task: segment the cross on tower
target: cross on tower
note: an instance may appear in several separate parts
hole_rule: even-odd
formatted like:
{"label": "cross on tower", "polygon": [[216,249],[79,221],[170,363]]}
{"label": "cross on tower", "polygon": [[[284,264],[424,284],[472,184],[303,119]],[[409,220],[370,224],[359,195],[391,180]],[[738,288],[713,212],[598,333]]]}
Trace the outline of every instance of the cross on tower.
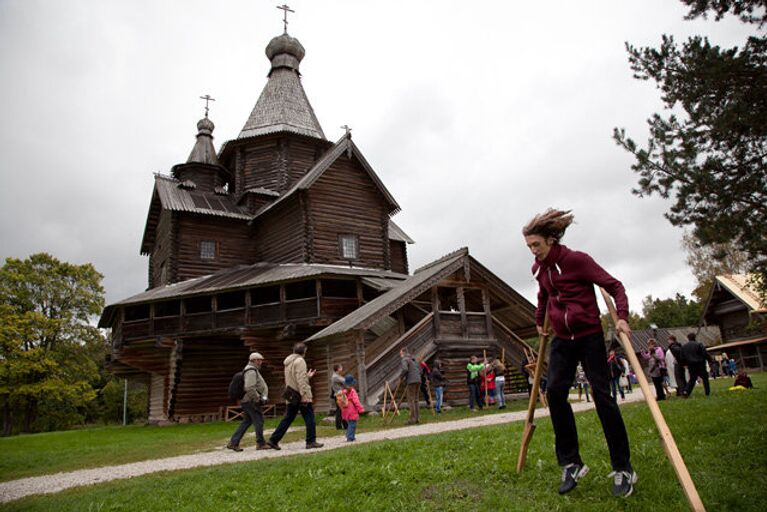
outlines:
{"label": "cross on tower", "polygon": [[281,5],[283,6],[277,6],[276,8],[284,11],[284,16],[283,20],[284,26],[284,33],[287,34],[287,24],[288,26],[287,14],[288,12],[295,13],[295,11],[289,8],[290,7],[286,4]]}
{"label": "cross on tower", "polygon": [[205,105],[205,115],[206,119],[208,117],[209,107],[209,103],[210,101],[214,101],[216,100],[209,95],[207,94],[204,96],[200,96],[200,100],[201,99],[205,100],[206,104]]}
{"label": "cross on tower", "polygon": [[351,136],[351,134],[352,128],[345,124],[346,125],[341,126],[341,128],[345,130],[346,136],[348,138],[352,137]]}

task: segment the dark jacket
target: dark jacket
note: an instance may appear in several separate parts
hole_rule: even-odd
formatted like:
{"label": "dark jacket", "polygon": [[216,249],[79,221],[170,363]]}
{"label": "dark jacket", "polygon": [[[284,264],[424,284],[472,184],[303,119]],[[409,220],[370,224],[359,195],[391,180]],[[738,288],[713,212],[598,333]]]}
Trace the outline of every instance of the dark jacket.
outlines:
{"label": "dark jacket", "polygon": [[697,366],[705,363],[705,361],[710,361],[711,357],[703,345],[703,344],[696,340],[689,341],[681,347],[681,354],[685,365]]}
{"label": "dark jacket", "polygon": [[438,387],[445,387],[447,380],[444,375],[441,366],[435,365],[431,370],[430,376],[432,384],[435,388]]}
{"label": "dark jacket", "polygon": [[617,312],[620,319],[627,320],[629,312],[628,300],[623,285],[603,269],[588,255],[582,252],[571,250],[560,244],[553,244],[544,262],[535,261],[532,271],[539,284],[538,303],[536,311],[536,324],[543,326],[545,313],[548,309],[551,327],[556,335],[561,338],[572,339],[602,332],[599,310],[593,285],[602,286],[615,300]]}
{"label": "dark jacket", "polygon": [[669,344],[668,348],[671,352],[675,359],[678,364],[683,366],[687,364],[683,358],[681,345],[677,341]]}

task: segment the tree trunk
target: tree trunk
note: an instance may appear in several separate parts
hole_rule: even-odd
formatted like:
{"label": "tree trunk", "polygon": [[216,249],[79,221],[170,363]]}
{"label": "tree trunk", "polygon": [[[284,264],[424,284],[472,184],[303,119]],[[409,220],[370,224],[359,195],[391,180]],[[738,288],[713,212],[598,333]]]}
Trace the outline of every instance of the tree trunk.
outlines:
{"label": "tree trunk", "polygon": [[3,431],[2,436],[5,437],[12,435],[13,421],[13,417],[9,402],[7,398],[5,398],[3,406]]}
{"label": "tree trunk", "polygon": [[25,433],[31,433],[31,428],[32,422],[34,421],[36,409],[36,403],[34,400],[30,400],[27,404],[25,408],[23,422],[21,431]]}

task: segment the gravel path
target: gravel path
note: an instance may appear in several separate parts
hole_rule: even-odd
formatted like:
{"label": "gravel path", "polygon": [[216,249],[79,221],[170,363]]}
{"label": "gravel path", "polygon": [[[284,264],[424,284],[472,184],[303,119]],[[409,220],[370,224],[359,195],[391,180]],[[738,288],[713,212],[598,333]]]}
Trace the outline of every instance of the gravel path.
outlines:
{"label": "gravel path", "polygon": [[[118,465],[26,478],[0,483],[0,503],[8,502],[32,495],[54,493],[74,487],[95,484],[159,472],[235,463],[295,455],[307,455],[350,446],[342,435],[319,440],[325,444],[322,449],[306,450],[304,441],[281,444],[282,451],[268,450],[257,451],[254,446],[237,453],[223,448],[214,451]],[[459,420],[410,426],[381,431],[357,433],[356,445],[386,440],[391,440],[519,421],[524,421],[526,411],[521,411],[471,417]],[[622,404],[644,400],[638,385],[632,394],[627,394]],[[571,405],[575,412],[593,409],[593,402],[576,402]],[[545,417],[549,415],[548,409],[538,409],[535,418]]]}

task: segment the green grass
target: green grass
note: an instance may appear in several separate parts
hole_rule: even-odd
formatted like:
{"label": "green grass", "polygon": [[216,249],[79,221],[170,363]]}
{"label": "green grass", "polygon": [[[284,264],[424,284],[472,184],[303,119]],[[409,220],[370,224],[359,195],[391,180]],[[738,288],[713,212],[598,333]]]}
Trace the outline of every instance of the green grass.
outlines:
{"label": "green grass", "polygon": [[[24,477],[134,462],[151,459],[202,452],[223,448],[236,428],[238,422],[217,422],[215,423],[175,425],[162,427],[150,426],[105,427],[0,438],[0,482]],[[379,417],[362,417],[358,426],[360,432],[402,427],[407,418],[407,410],[387,424]],[[434,418],[428,410],[421,410],[422,423],[460,419],[468,416],[467,408],[455,408]],[[524,409],[528,406],[526,400],[510,401],[507,409],[503,412],[493,408],[476,414],[492,414]],[[317,428],[319,439],[343,434],[333,427],[319,422]],[[288,432],[282,443],[303,439],[304,431]],[[241,443],[243,447],[256,445],[252,427]],[[280,418],[267,418],[265,425],[266,430],[275,428]],[[299,415],[293,425],[304,426],[303,421]],[[325,416],[317,414],[318,421]]]}
{"label": "green grass", "polygon": [[[5,505],[5,510],[110,511],[147,510],[197,511],[202,510],[346,511],[369,510],[446,511],[498,510],[552,511],[567,510],[592,511],[688,510],[687,502],[663,451],[648,409],[642,403],[622,407],[631,442],[632,462],[640,477],[634,496],[627,499],[610,497],[609,458],[598,419],[594,411],[577,415],[582,455],[592,470],[571,494],[561,497],[556,493],[560,472],[553,455],[553,435],[549,419],[541,418],[529,451],[527,468],[519,476],[514,469],[523,424],[517,423],[352,447],[330,452],[152,475],[63,492],[55,495],[28,498]],[[758,389],[746,392],[726,392],[730,380],[713,382],[714,394],[707,400],[699,388],[689,400],[674,399],[660,404],[700,494],[708,510],[764,511],[767,485],[767,375],[752,376]]]}

